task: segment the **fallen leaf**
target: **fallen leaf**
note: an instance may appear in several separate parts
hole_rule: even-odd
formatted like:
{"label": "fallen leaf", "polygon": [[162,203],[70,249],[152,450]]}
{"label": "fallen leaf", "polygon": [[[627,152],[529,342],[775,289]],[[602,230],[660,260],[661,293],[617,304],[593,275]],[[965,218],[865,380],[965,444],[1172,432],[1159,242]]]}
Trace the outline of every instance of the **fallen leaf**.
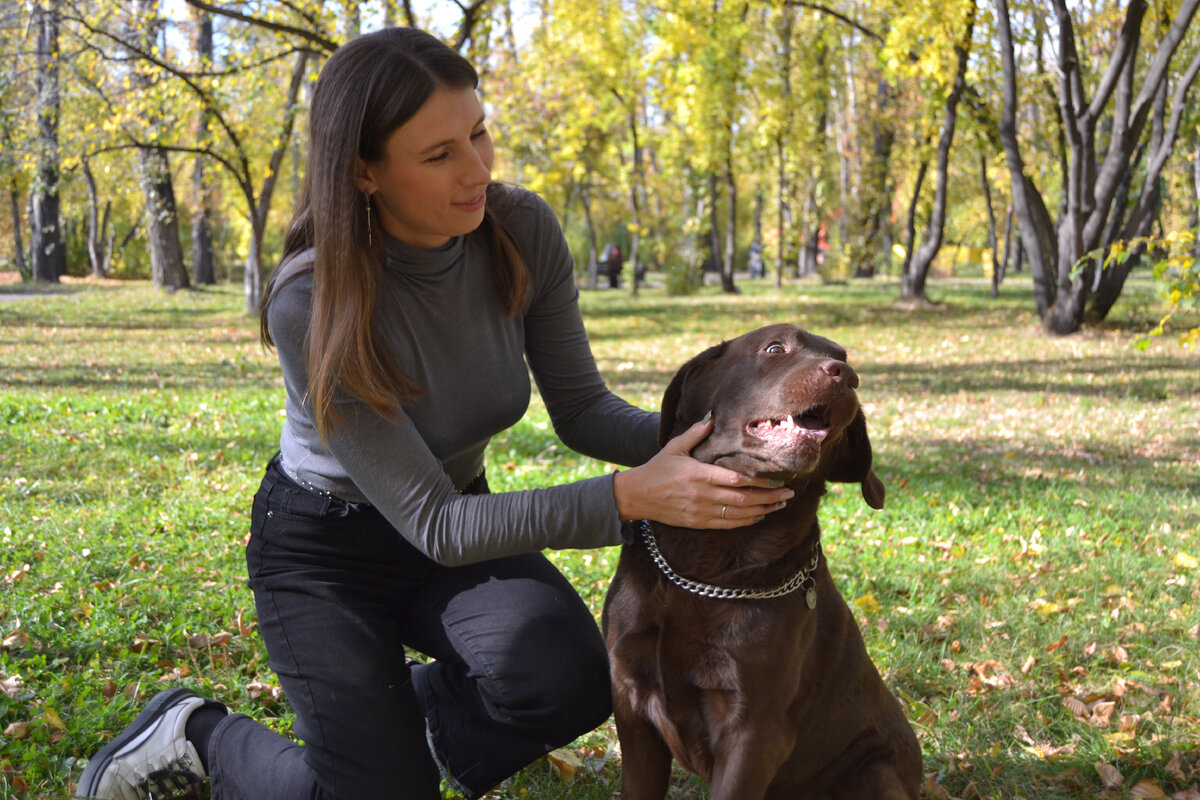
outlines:
{"label": "fallen leaf", "polygon": [[23,647],[29,644],[30,640],[29,636],[22,630],[18,630],[5,637],[2,642],[3,649],[14,649],[18,647]]}
{"label": "fallen leaf", "polygon": [[1099,762],[1094,765],[1106,789],[1113,789],[1121,786],[1124,782],[1124,778],[1116,767],[1110,764]]}
{"label": "fallen leaf", "polygon": [[1142,779],[1130,789],[1130,796],[1133,798],[1166,798],[1167,796],[1157,782],[1147,779]]}
{"label": "fallen leaf", "polygon": [[881,610],[881,606],[877,599],[871,593],[857,598],[853,601],[864,614],[876,614]]}
{"label": "fallen leaf", "polygon": [[188,647],[194,650],[204,650],[223,645],[229,642],[233,637],[231,633],[225,631],[221,631],[214,635],[200,634],[192,635],[188,637]]}
{"label": "fallen leaf", "polygon": [[45,705],[43,712],[43,716],[47,723],[51,727],[61,731],[67,729],[58,713],[51,707]]}
{"label": "fallen leaf", "polygon": [[1057,649],[1064,645],[1068,640],[1068,636],[1064,635],[1055,643],[1050,645],[1046,648],[1045,652],[1052,652]]}
{"label": "fallen leaf", "polygon": [[1091,710],[1088,705],[1077,697],[1073,696],[1069,696],[1063,699],[1063,705],[1074,715],[1081,720],[1085,720],[1091,715]]}
{"label": "fallen leaf", "polygon": [[28,737],[29,733],[29,722],[15,722],[8,725],[4,730],[4,736],[10,739],[24,739]]}
{"label": "fallen leaf", "polygon": [[560,748],[551,752],[546,756],[553,770],[560,779],[568,783],[572,781],[576,771],[583,767],[583,762],[574,751]]}
{"label": "fallen leaf", "polygon": [[1181,551],[1175,555],[1173,562],[1174,566],[1179,569],[1196,570],[1200,565],[1200,561],[1195,557],[1185,552]]}
{"label": "fallen leaf", "polygon": [[952,800],[952,797],[946,789],[942,785],[935,782],[933,777],[927,777],[924,787],[926,793],[938,800]]}
{"label": "fallen leaf", "polygon": [[994,659],[984,662],[967,664],[966,667],[969,673],[968,684],[972,692],[980,692],[990,689],[1004,689],[1011,688],[1015,683],[1015,679],[1006,672],[1002,664]]}
{"label": "fallen leaf", "polygon": [[280,687],[257,681],[253,681],[245,685],[247,692],[252,699],[258,699],[262,698],[264,702],[277,702],[282,699],[283,693]]}
{"label": "fallen leaf", "polygon": [[1088,720],[1089,724],[1095,727],[1106,727],[1110,724],[1112,716],[1116,706],[1116,703],[1112,701],[1100,701],[1092,704],[1091,715]]}

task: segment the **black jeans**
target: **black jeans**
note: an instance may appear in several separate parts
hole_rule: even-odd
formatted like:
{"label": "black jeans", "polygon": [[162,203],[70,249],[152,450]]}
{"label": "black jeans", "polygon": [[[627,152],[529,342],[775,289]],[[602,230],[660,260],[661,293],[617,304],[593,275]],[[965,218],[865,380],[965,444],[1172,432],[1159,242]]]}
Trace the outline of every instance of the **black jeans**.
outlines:
{"label": "black jeans", "polygon": [[[441,772],[468,798],[475,798],[545,753],[600,725],[610,714],[609,662],[592,614],[568,582],[541,554],[530,554],[453,568],[442,567],[415,550],[373,507],[348,503],[298,486],[272,461],[254,501],[251,536],[246,555],[262,633],[273,668],[296,714],[295,733],[305,741],[302,746],[239,714],[218,726],[209,751],[214,800],[422,800],[438,798]],[[435,659],[424,666],[406,662],[406,647]]]}

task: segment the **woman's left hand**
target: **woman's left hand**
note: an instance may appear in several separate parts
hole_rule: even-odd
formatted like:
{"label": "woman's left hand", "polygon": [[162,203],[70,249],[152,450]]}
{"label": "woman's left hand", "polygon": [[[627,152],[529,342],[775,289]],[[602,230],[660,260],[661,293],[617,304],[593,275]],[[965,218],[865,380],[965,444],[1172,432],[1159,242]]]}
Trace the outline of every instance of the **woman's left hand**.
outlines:
{"label": "woman's left hand", "polygon": [[641,466],[618,472],[614,477],[614,494],[621,519],[648,519],[679,527],[702,529],[730,529],[751,525],[770,513],[784,507],[795,492],[769,479],[748,477],[726,468],[700,462],[689,454],[712,430],[712,421],[706,420],[698,423],[669,441],[655,457]]}

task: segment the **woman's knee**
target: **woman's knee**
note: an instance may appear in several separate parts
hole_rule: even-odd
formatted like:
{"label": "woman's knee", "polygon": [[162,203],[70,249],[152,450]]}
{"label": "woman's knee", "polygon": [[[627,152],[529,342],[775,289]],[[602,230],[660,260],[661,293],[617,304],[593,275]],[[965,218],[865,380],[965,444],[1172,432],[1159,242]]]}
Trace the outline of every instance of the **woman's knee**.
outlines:
{"label": "woman's knee", "polygon": [[611,713],[611,691],[607,653],[603,640],[592,622],[574,630],[559,630],[555,635],[524,647],[514,648],[512,659],[507,659],[506,676],[499,676],[483,690],[495,710],[504,716],[535,722],[550,722],[583,732],[602,724]]}

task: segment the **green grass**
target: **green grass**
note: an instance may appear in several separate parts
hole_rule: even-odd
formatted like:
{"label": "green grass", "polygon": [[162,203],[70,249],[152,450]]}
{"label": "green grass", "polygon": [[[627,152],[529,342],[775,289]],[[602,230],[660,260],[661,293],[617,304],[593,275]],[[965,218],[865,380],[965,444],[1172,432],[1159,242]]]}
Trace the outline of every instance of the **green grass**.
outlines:
{"label": "green grass", "polygon": [[[1158,321],[1161,309],[1152,288],[1135,283],[1106,327],[1059,340],[1040,334],[1027,287],[1015,280],[993,301],[982,281],[936,283],[941,310],[902,311],[889,283],[797,284],[780,290],[746,285],[745,295],[668,298],[659,291],[585,293],[582,303],[600,367],[616,392],[653,409],[676,366],[704,347],[768,322],[791,321],[843,343],[858,370],[888,507],[873,513],[854,492],[835,487],[822,508],[825,545],[836,580],[859,617],[871,654],[906,709],[923,744],[929,797],[994,798],[1190,797],[1200,784],[1200,423],[1200,361],[1164,339],[1140,352],[1132,343]],[[0,304],[0,798],[69,798],[83,760],[130,720],[147,697],[165,685],[189,685],[285,732],[291,722],[259,641],[242,559],[251,496],[277,441],[284,399],[274,355],[262,352],[236,286],[164,295],[138,283],[119,287],[81,285]],[[608,466],[574,455],[559,444],[537,402],[524,422],[494,441],[487,467],[493,491],[525,489],[602,473]],[[619,754],[606,726],[555,759],[538,762],[493,794],[497,798],[608,800],[618,790]],[[597,613],[616,560],[616,550],[552,554]],[[674,797],[704,797],[703,787],[680,774]],[[1124,781],[1111,789],[1101,779],[1112,770]]]}

